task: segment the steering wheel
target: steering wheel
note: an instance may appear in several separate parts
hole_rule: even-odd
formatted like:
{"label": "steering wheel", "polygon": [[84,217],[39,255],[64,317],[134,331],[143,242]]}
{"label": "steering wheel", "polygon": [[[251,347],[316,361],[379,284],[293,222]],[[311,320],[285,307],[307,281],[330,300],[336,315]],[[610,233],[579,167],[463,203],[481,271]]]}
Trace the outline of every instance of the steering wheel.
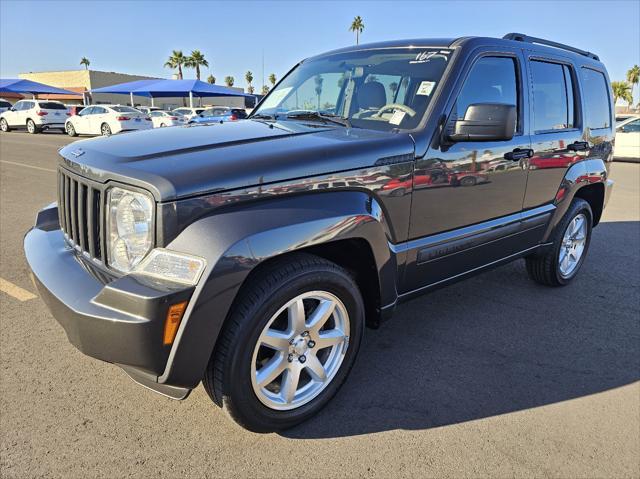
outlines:
{"label": "steering wheel", "polygon": [[416,115],[416,111],[409,107],[403,104],[395,103],[390,103],[382,107],[372,116],[377,117],[381,117],[383,113],[389,110],[395,110],[395,109],[403,111],[411,117],[413,117]]}

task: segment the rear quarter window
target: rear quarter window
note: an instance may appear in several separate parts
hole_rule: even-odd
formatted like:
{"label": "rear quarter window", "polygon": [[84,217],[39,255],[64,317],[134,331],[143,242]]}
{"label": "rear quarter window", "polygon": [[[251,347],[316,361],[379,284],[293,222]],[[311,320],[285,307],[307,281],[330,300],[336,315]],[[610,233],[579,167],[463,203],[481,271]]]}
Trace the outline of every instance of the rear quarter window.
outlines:
{"label": "rear quarter window", "polygon": [[589,129],[602,129],[611,127],[611,107],[609,95],[609,88],[604,74],[598,71],[583,67],[581,72],[585,107],[586,124]]}

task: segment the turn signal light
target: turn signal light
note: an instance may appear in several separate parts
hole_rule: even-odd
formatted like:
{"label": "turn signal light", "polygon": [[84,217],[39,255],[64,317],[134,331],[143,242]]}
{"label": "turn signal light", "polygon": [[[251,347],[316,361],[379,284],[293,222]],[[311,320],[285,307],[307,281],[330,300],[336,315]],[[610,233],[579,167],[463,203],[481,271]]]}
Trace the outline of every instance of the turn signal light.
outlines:
{"label": "turn signal light", "polygon": [[171,345],[175,338],[179,326],[188,302],[184,301],[170,306],[167,313],[164,330],[163,345]]}

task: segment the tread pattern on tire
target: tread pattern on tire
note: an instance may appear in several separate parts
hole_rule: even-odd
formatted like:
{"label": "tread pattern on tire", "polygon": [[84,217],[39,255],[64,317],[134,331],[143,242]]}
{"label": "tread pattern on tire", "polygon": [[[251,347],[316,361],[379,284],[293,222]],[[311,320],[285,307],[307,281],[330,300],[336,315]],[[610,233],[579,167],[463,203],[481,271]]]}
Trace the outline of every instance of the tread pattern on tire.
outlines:
{"label": "tread pattern on tire", "polygon": [[[560,222],[558,224],[553,235],[552,240],[553,246],[543,255],[538,255],[530,256],[525,258],[526,269],[530,278],[542,285],[551,286],[562,286],[567,283],[559,281],[557,275],[557,254],[558,242],[561,242],[568,224],[571,219],[576,215],[579,210],[586,209],[589,214],[589,221],[592,221],[592,213],[588,202],[580,198],[574,198],[571,205]],[[586,256],[587,251],[583,252]]]}
{"label": "tread pattern on tire", "polygon": [[320,257],[305,253],[295,253],[295,257],[289,256],[282,260],[276,260],[263,271],[251,280],[251,288],[244,289],[234,303],[219,337],[203,379],[203,385],[212,401],[231,415],[234,420],[244,427],[248,427],[241,418],[233,414],[233,408],[225,407],[224,372],[227,357],[231,350],[231,344],[238,331],[243,325],[243,319],[248,317],[251,311],[255,309],[289,278],[299,273],[307,272],[309,267],[320,266],[331,269],[340,274],[346,275],[353,279],[347,271],[336,264]]}

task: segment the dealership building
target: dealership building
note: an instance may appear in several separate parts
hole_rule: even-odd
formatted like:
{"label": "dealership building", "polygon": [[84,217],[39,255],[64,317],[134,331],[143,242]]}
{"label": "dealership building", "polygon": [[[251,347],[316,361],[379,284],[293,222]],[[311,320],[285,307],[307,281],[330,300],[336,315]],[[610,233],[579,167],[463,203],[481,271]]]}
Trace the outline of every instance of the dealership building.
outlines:
{"label": "dealership building", "polygon": [[[67,104],[81,104],[85,103],[100,104],[127,104],[131,101],[129,95],[125,95],[101,93],[89,93],[90,90],[139,80],[151,80],[160,78],[120,73],[81,69],[82,70],[72,70],[20,73],[18,78],[25,79],[79,93],[84,96],[64,95],[37,95],[37,98],[57,100]],[[196,97],[193,105],[221,105],[241,108],[245,108],[245,99],[241,97],[210,97],[201,99]],[[171,109],[188,104],[188,99],[177,97],[179,98],[156,98],[154,102],[155,106],[165,109]],[[151,106],[151,98],[134,95],[134,101],[137,106]],[[243,93],[242,88],[232,88]]]}

